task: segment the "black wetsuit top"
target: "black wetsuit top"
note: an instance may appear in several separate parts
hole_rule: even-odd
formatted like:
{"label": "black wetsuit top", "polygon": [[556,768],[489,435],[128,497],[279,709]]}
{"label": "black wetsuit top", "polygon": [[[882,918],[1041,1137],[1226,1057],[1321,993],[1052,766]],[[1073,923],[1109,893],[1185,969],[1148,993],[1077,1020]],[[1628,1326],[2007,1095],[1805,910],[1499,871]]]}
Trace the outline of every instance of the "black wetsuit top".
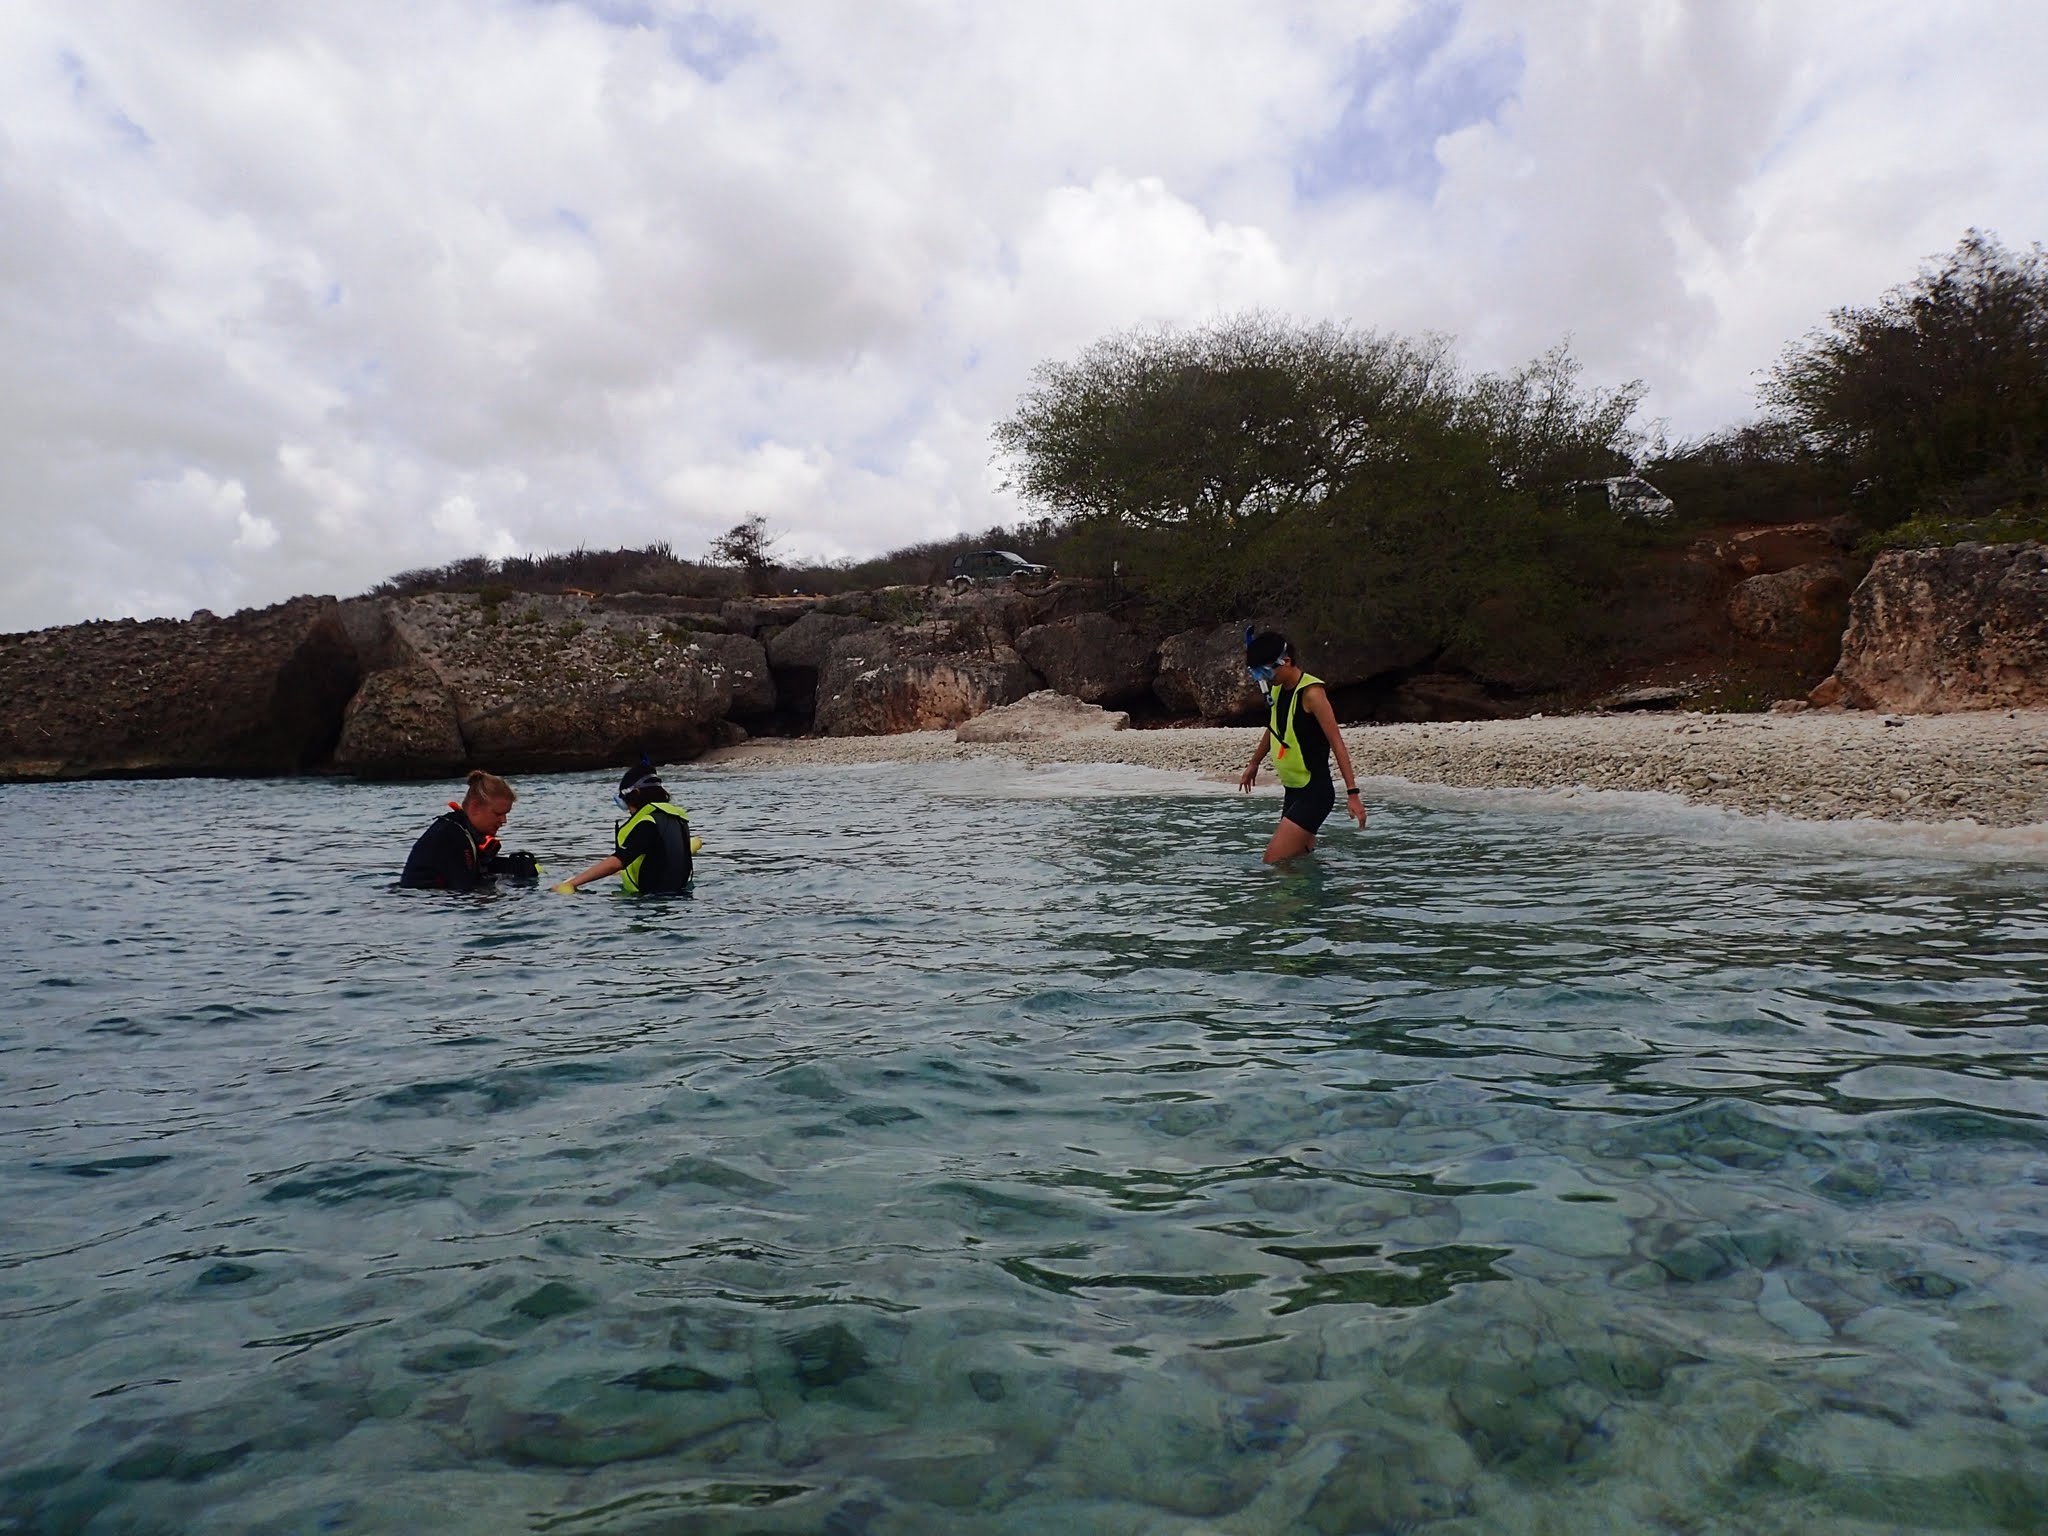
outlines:
{"label": "black wetsuit top", "polygon": [[481,847],[491,841],[475,831],[460,810],[452,810],[433,821],[412,847],[400,879],[402,887],[470,891],[491,878],[487,859],[479,855]]}
{"label": "black wetsuit top", "polygon": [[618,844],[617,855],[629,868],[636,859],[644,859],[637,874],[638,892],[645,894],[676,893],[685,889],[693,873],[689,822],[678,806],[658,801],[654,814],[633,827]]}

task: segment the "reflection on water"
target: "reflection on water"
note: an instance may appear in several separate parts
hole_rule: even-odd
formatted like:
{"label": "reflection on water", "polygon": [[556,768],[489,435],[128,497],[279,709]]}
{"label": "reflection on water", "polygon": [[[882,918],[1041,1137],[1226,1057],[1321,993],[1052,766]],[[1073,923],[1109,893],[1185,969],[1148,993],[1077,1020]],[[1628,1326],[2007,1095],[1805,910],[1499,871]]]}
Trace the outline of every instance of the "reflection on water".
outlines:
{"label": "reflection on water", "polygon": [[[1976,849],[1901,851],[1881,833],[1799,835],[1647,810],[1450,802],[1377,805],[1368,835],[1337,827],[1314,862],[1276,872],[1258,865],[1274,809],[1140,775],[979,765],[681,775],[707,849],[691,899],[444,897],[389,888],[432,792],[311,782],[0,788],[0,937],[16,961],[0,982],[0,1364],[0,1531],[1128,1532],[2033,1530],[2048,1504],[2048,869]],[[598,774],[527,782],[507,838],[567,870],[603,850],[608,782]]]}

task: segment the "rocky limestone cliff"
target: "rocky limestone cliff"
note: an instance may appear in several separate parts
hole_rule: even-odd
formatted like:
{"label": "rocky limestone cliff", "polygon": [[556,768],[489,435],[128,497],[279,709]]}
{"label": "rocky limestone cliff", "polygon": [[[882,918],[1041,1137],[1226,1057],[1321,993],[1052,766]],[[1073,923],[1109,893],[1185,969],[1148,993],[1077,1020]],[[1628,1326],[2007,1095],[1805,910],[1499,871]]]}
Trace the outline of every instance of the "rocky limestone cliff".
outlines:
{"label": "rocky limestone cliff", "polygon": [[1612,708],[1616,699],[1663,700],[1662,706],[1643,702],[1626,707],[1758,708],[1772,699],[1804,694],[1836,666],[1849,590],[1866,568],[1851,552],[1857,528],[1845,518],[1783,524],[1731,525],[1704,531],[1684,545],[1648,551],[1633,559],[1626,577],[1601,601],[1605,627],[1611,636],[1615,657],[1571,694],[1539,708]]}
{"label": "rocky limestone cliff", "polygon": [[1123,707],[1144,702],[1150,693],[1157,664],[1157,646],[1105,612],[1083,612],[1025,628],[1016,637],[1016,648],[1027,664],[1055,691],[1088,704]]}
{"label": "rocky limestone cliff", "polygon": [[[1256,720],[1264,704],[1243,669],[1241,622],[1162,635],[1122,589],[1069,580],[1038,592],[899,587],[855,594],[714,601],[634,593],[598,597],[458,593],[349,601],[310,597],[225,619],[98,623],[0,639],[0,779],[339,771],[379,777],[442,776],[478,765],[505,772],[613,766],[644,751],[674,761],[755,730],[847,735],[949,728],[1048,686],[1070,698],[1212,723]],[[1965,547],[1887,555],[1847,600],[1858,567],[1845,557],[1837,524],[1725,530],[1666,556],[1667,575],[1615,596],[1632,663],[1591,699],[1678,702],[1697,695],[1691,675],[1704,666],[1773,667],[1803,691],[1842,659],[1819,696],[1904,711],[2045,703],[2043,546]],[[1470,720],[1555,707],[1556,679],[1461,664],[1457,654],[1386,641],[1305,654],[1347,719]],[[1262,626],[1295,632],[1286,615],[1250,615]]]}
{"label": "rocky limestone cliff", "polygon": [[1942,548],[1888,551],[1879,556],[1851,599],[1841,658],[1833,675],[1813,691],[1812,702],[1913,713],[2048,706],[2048,545],[2028,542],[2002,545],[1966,544]]}
{"label": "rocky limestone cliff", "polygon": [[224,618],[203,611],[189,620],[99,622],[0,638],[0,780],[162,776],[294,774],[322,765],[334,747],[344,706],[360,683],[360,661],[334,598],[309,597]]}
{"label": "rocky limestone cliff", "polygon": [[471,761],[505,772],[611,765],[645,751],[666,758],[692,756],[727,736],[726,721],[768,715],[777,702],[765,652],[757,639],[702,627],[706,617],[690,608],[561,596],[516,596],[494,604],[470,594],[434,594],[382,602],[388,632],[381,638],[379,668],[350,705],[335,755],[336,767],[377,776],[438,774]]}
{"label": "rocky limestone cliff", "polygon": [[927,625],[879,627],[846,635],[832,643],[819,683],[815,729],[819,735],[873,735],[950,728],[992,707],[1017,701],[1038,688],[1041,681],[1007,642],[986,634],[964,632],[959,625],[938,621]]}

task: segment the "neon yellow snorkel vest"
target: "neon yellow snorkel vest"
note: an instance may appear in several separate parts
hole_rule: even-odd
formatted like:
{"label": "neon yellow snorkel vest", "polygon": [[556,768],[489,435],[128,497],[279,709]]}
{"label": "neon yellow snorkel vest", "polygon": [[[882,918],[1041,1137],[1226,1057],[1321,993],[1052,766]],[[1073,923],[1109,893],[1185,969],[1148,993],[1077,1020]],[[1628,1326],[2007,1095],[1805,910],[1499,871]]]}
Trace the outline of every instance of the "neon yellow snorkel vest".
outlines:
{"label": "neon yellow snorkel vest", "polygon": [[[688,813],[682,807],[666,801],[658,801],[640,809],[617,828],[614,845],[622,853],[629,834],[642,823],[660,816],[676,823],[675,831],[679,836],[671,840],[678,847],[685,847],[693,851],[696,840],[687,835]],[[629,895],[641,894],[640,877],[643,858],[636,858],[625,865],[620,874],[622,892]]]}
{"label": "neon yellow snorkel vest", "polygon": [[1323,680],[1304,672],[1291,690],[1285,727],[1279,718],[1277,692],[1269,699],[1269,735],[1272,754],[1279,780],[1284,788],[1295,789],[1310,784],[1312,775],[1304,760],[1295,728],[1295,717],[1302,691],[1305,687],[1322,685]]}

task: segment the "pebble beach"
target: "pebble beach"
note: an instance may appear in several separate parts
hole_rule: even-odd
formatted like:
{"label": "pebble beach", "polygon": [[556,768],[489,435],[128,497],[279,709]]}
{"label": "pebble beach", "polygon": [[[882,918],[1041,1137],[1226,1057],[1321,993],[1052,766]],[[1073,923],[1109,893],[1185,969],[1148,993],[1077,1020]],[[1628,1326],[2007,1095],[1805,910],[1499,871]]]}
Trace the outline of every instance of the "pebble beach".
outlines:
{"label": "pebble beach", "polygon": [[[1972,823],[2001,829],[2048,822],[2048,709],[1908,716],[1834,711],[1770,714],[1641,713],[1346,727],[1345,740],[1362,781],[1405,781],[1472,789],[1583,789],[1658,793],[1742,813],[1802,819]],[[951,730],[872,737],[756,739],[709,754],[703,761],[734,767],[1006,758],[1028,762],[1125,764],[1234,782],[1257,740],[1256,727],[1125,729],[984,744],[959,742]]]}

